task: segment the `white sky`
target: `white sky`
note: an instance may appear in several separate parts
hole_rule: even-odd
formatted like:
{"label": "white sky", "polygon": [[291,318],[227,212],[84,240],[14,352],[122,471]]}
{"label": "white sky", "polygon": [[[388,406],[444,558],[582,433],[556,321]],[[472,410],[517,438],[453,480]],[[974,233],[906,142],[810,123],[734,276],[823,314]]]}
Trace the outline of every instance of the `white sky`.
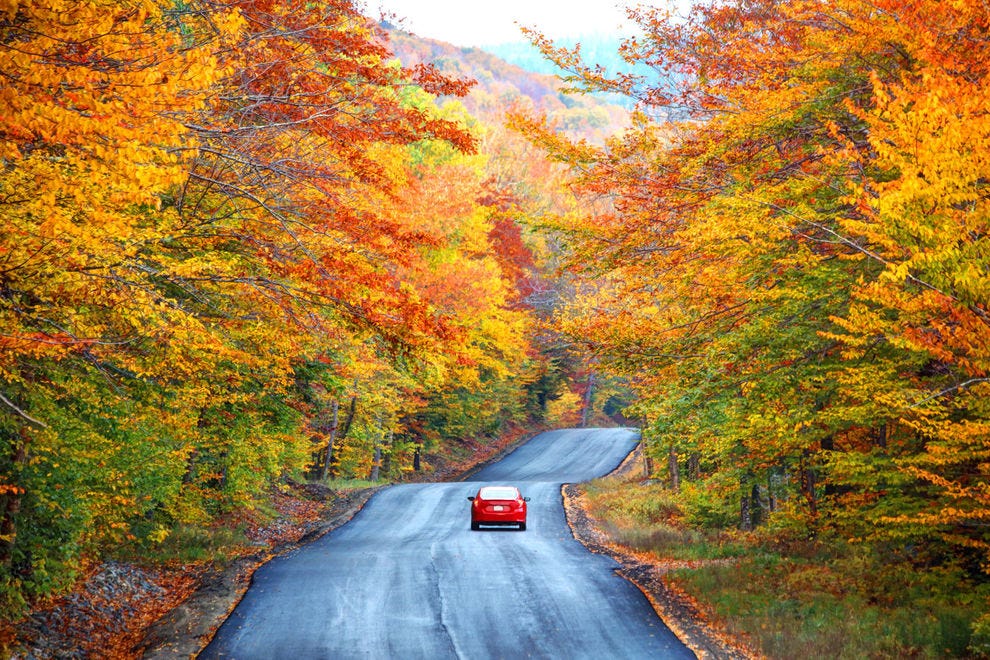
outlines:
{"label": "white sky", "polygon": [[[381,10],[395,13],[398,18],[404,18],[403,27],[419,36],[441,40],[460,46],[477,46],[498,44],[523,39],[514,20],[527,27],[534,27],[551,38],[597,34],[619,34],[624,36],[632,33],[630,27],[620,28],[625,22],[624,6],[628,4],[655,4],[641,1],[631,3],[627,0],[365,0],[369,17],[377,18]],[[662,0],[657,5],[666,6]]]}

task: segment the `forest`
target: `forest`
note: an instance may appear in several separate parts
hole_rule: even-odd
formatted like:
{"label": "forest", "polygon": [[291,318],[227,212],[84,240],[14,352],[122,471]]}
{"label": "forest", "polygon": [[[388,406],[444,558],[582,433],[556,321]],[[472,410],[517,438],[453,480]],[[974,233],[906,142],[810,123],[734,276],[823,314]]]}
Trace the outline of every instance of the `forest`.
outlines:
{"label": "forest", "polygon": [[[963,605],[961,653],[990,653],[990,228],[987,197],[990,148],[990,12],[982,2],[759,0],[701,3],[685,17],[646,7],[629,11],[641,30],[618,48],[628,70],[607,69],[531,30],[528,38],[561,72],[561,81],[520,89],[493,78],[491,65],[445,64],[436,47],[387,30],[352,0],[49,0],[0,3],[0,233],[0,610],[12,613],[70,587],[82,564],[130,547],[148,554],[181,529],[214,527],[233,512],[257,509],[285,479],[404,479],[517,429],[578,424],[584,399],[641,427],[653,502],[677,527],[724,533],[762,547],[826,549],[849,573],[924,576]],[[622,99],[629,116],[586,93]]]}
{"label": "forest", "polygon": [[4,5],[0,60],[3,145],[0,340],[0,608],[7,613],[69,587],[87,563],[125,547],[153,555],[159,543],[193,529],[210,529],[239,511],[261,509],[272,487],[292,478],[395,480],[529,423],[554,422],[568,361],[535,330],[552,305],[553,283],[539,278],[540,238],[524,235],[520,220],[540,207],[566,208],[547,160],[502,126],[479,123],[458,103],[473,83],[445,76],[429,63],[403,67],[388,48],[386,35],[349,0],[322,2],[253,1],[172,3],[171,2],[15,2]]}

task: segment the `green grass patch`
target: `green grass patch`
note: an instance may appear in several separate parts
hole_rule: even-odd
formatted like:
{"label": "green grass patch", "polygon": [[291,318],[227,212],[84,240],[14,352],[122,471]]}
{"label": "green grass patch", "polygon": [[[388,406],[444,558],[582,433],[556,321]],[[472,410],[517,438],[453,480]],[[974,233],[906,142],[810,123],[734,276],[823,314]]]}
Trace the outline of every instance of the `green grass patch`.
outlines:
{"label": "green grass patch", "polygon": [[382,486],[385,482],[383,481],[375,482],[368,480],[340,478],[330,479],[325,481],[319,482],[326,486],[330,489],[337,492],[347,492]]}
{"label": "green grass patch", "polygon": [[948,597],[936,603],[905,600],[902,604],[881,605],[871,601],[854,575],[837,572],[835,568],[771,555],[740,558],[730,565],[709,565],[690,570],[673,571],[673,580],[697,598],[711,607],[716,616],[731,633],[747,639],[764,654],[772,658],[817,657],[844,658],[906,657],[926,658],[970,657],[971,624],[980,613],[974,606],[952,601]]}
{"label": "green grass patch", "polygon": [[681,505],[674,494],[660,484],[654,483],[642,485],[637,482],[605,478],[582,485],[590,513],[602,523],[604,530],[612,540],[640,552],[651,552],[660,557],[679,560],[725,559],[745,555],[746,547],[729,534],[702,531],[689,525]]}
{"label": "green grass patch", "polygon": [[241,524],[234,527],[217,525],[208,527],[191,524],[175,524],[160,543],[145,539],[119,547],[114,555],[120,559],[133,560],[158,564],[188,564],[211,563],[223,564],[243,554],[246,549],[253,547],[246,535],[246,526]]}

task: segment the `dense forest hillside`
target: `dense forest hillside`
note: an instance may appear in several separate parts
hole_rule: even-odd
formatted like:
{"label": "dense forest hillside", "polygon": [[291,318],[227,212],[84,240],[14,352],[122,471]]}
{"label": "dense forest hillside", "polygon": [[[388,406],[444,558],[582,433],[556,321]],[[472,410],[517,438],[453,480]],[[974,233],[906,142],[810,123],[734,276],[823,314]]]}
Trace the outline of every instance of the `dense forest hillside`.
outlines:
{"label": "dense forest hillside", "polygon": [[521,44],[500,49],[499,53],[514,57],[516,63],[480,48],[464,48],[440,41],[421,37],[392,28],[389,32],[389,46],[406,67],[430,62],[445,74],[478,81],[463,101],[465,108],[474,116],[488,122],[501,122],[506,109],[519,106],[545,112],[550,120],[571,137],[598,142],[628,125],[628,110],[609,99],[587,94],[568,94],[563,91],[563,84],[555,75],[558,69],[530,46]]}

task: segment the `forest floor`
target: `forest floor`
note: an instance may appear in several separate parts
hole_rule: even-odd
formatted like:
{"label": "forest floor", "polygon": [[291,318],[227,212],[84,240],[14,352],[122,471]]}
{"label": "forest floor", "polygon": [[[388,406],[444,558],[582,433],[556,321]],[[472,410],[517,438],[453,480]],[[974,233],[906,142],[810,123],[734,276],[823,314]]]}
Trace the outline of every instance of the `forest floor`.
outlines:
{"label": "forest floor", "polygon": [[[28,660],[53,658],[80,659],[189,658],[203,649],[249,587],[253,572],[266,561],[320,536],[350,520],[379,488],[337,491],[318,484],[292,483],[271,495],[271,504],[278,515],[247,530],[252,545],[224,563],[153,566],[111,560],[92,567],[71,592],[40,606],[16,623],[0,626],[0,649],[6,648],[8,658]],[[666,624],[701,658],[745,659],[753,656],[704,621],[701,610],[682,593],[670,587],[662,576],[669,567],[655,565],[607,544],[581,505],[574,486],[566,486],[563,493],[569,522],[576,538],[592,551],[610,555],[621,565],[619,573],[640,587]],[[454,481],[464,479],[479,467],[500,457],[530,436],[519,435],[487,448],[472,464],[448,464],[430,475],[430,481]]]}

